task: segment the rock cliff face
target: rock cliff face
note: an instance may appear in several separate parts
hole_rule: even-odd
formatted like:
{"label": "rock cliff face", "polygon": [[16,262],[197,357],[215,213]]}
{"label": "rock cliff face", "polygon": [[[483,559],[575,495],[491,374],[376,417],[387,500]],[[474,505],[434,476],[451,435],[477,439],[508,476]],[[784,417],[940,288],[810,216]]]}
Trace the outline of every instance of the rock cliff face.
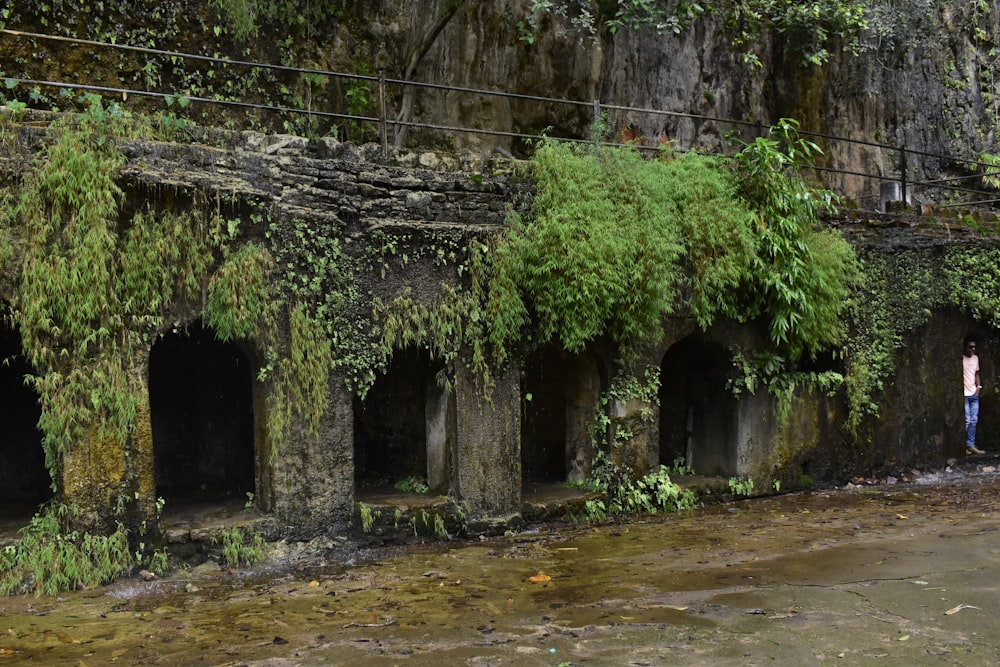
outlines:
{"label": "rock cliff face", "polygon": [[[993,54],[1000,38],[1000,9],[997,2],[868,2],[868,25],[856,53],[832,45],[825,65],[804,67],[785,33],[763,34],[751,47],[761,66],[748,66],[733,43],[734,32],[719,16],[705,15],[678,34],[632,29],[586,35],[558,16],[538,14],[538,29],[528,39],[524,22],[532,9],[532,0],[445,0],[311,3],[299,22],[288,16],[257,17],[257,38],[238,38],[234,18],[213,2],[102,3],[99,8],[71,0],[56,3],[46,16],[25,0],[12,0],[5,28],[337,72],[375,76],[381,69],[388,78],[573,101],[574,105],[397,84],[387,86],[386,116],[445,127],[531,134],[547,129],[556,136],[587,137],[594,115],[592,101],[600,100],[612,136],[639,137],[650,146],[668,140],[683,148],[720,148],[728,131],[739,129],[745,138],[782,117],[798,118],[805,130],[869,143],[847,143],[819,138],[827,153],[826,167],[874,175],[869,178],[831,172],[820,174],[825,184],[858,200],[876,196],[880,177],[899,178],[904,160],[899,152],[880,145],[905,147],[908,181],[969,174],[968,161],[982,151],[996,152],[996,127],[1000,110]],[[0,35],[0,58],[4,76],[30,80],[59,81],[293,106],[313,111],[369,118],[380,114],[375,82],[289,71],[254,72],[213,62],[187,61],[152,53],[116,52],[96,46],[53,42],[9,34]],[[399,125],[411,140],[517,151],[523,141],[517,137],[444,130],[414,138],[415,129]],[[197,120],[268,123],[255,111],[214,109]],[[20,84],[10,95],[40,107],[38,88]],[[338,120],[337,132],[359,138],[358,122]],[[700,117],[745,120],[749,125],[720,124]],[[636,108],[695,115],[700,118],[637,112]],[[42,87],[42,95],[60,102],[53,90]],[[331,131],[309,119],[309,130]],[[933,196],[913,189],[908,193],[927,200]]]}
{"label": "rock cliff face", "polygon": [[[934,155],[973,160],[979,151],[995,151],[998,104],[992,51],[998,39],[998,3],[914,2],[903,8],[875,2],[859,53],[834,49],[826,65],[804,67],[782,34],[765,35],[754,47],[762,63],[758,69],[746,64],[732,44],[732,35],[717,17],[703,17],[679,35],[629,29],[589,39],[550,19],[531,46],[520,41],[516,19],[531,10],[526,0],[499,2],[467,2],[442,31],[414,73],[416,79],[444,84],[582,101],[599,99],[603,104],[770,124],[782,117],[798,118],[804,130],[935,154],[907,156],[908,178],[917,180],[967,172],[969,167]],[[504,129],[554,129],[554,133],[586,137],[590,109],[580,107],[575,115],[516,101],[497,102],[488,107],[466,105],[451,96],[421,92],[418,106],[427,120]],[[697,119],[620,110],[610,118],[613,132],[628,127],[652,143],[664,136],[684,147],[719,148],[730,126]],[[377,13],[389,27],[381,36],[388,39],[397,64],[449,2],[441,0],[401,13],[390,3],[382,3]],[[902,165],[898,150],[820,139],[834,168],[895,177]],[[856,198],[877,193],[877,181],[827,173],[825,183]]]}

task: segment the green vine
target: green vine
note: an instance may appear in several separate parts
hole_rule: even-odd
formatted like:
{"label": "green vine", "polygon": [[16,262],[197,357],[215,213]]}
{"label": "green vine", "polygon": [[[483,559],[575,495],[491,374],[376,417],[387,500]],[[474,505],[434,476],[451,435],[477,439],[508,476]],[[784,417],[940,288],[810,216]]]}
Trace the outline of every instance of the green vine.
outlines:
{"label": "green vine", "polygon": [[1000,249],[987,245],[967,245],[948,248],[942,256],[925,249],[914,249],[893,253],[873,249],[862,254],[864,282],[852,304],[850,316],[852,332],[843,349],[847,363],[848,430],[855,431],[865,417],[878,415],[878,398],[885,386],[885,379],[894,376],[897,355],[908,335],[928,322],[934,310],[950,306],[994,327],[1000,327]]}
{"label": "green vine", "polygon": [[[11,301],[12,321],[21,333],[25,355],[36,371],[30,378],[43,406],[39,423],[48,467],[55,480],[65,450],[86,439],[100,447],[128,452],[139,412],[146,409],[144,358],[155,336],[167,329],[180,312],[199,311],[220,340],[256,343],[262,365],[258,380],[272,380],[273,391],[268,393],[268,427],[275,454],[290,440],[293,421],[298,417],[314,436],[324,412],[333,359],[330,338],[321,316],[332,303],[308,301],[309,294],[291,289],[291,282],[276,279],[277,268],[269,251],[257,243],[236,244],[240,222],[222,217],[219,209],[198,201],[185,212],[138,211],[129,221],[120,219],[124,195],[118,183],[124,159],[116,138],[134,131],[127,116],[108,113],[95,98],[85,113],[65,118],[52,126],[52,139],[37,168],[26,173],[15,195],[4,195],[15,205],[3,216],[2,239],[17,238],[21,253],[7,258],[7,272],[17,275]],[[121,497],[132,497],[130,489],[121,488]]]}
{"label": "green vine", "polygon": [[7,231],[24,239],[24,250],[19,260],[20,274],[12,302],[15,321],[20,330],[26,357],[39,373],[32,379],[42,399],[42,416],[39,425],[43,433],[48,467],[54,472],[59,454],[91,428],[96,438],[124,445],[133,432],[139,382],[145,369],[136,366],[136,353],[148,345],[148,336],[162,326],[166,311],[176,298],[193,298],[198,292],[200,276],[212,261],[203,220],[166,215],[158,220],[144,213],[137,216],[130,227],[122,230],[118,218],[123,195],[116,181],[124,159],[112,140],[116,122],[97,107],[55,128],[56,136],[38,169],[26,175]]}
{"label": "green vine", "polygon": [[898,351],[902,346],[906,334],[927,322],[933,309],[947,303],[947,291],[935,286],[942,284],[931,270],[935,263],[927,251],[917,251],[902,253],[867,252],[862,254],[864,280],[858,298],[852,301],[851,319],[853,329],[845,347],[847,370],[846,384],[849,412],[846,426],[849,432],[855,431],[865,416],[878,414],[877,397],[883,389],[885,380],[893,375]]}

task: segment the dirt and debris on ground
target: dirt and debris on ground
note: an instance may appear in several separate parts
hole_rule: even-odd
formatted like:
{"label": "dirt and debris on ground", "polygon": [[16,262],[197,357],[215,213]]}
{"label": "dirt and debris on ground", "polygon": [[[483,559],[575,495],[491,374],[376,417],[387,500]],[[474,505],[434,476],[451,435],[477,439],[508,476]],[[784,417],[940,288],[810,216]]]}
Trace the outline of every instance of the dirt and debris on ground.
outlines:
{"label": "dirt and debris on ground", "polygon": [[999,460],[958,460],[938,472],[910,471],[855,481],[837,488],[738,501],[685,512],[610,524],[567,527],[545,526],[501,537],[361,552],[337,544],[321,558],[297,558],[294,566],[229,573],[210,563],[157,580],[130,579],[105,588],[66,594],[58,598],[0,597],[0,665],[27,662],[50,665],[519,665],[871,665],[990,665],[1000,663],[1000,472]]}

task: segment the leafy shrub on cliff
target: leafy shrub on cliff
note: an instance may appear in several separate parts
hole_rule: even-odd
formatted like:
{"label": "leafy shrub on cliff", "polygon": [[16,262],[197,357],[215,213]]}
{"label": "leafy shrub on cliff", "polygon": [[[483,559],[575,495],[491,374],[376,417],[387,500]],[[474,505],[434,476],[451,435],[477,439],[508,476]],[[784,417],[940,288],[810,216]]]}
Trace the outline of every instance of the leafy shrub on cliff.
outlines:
{"label": "leafy shrub on cliff", "polygon": [[833,193],[811,189],[795,171],[800,167],[809,167],[821,149],[798,134],[798,122],[783,118],[766,135],[744,145],[735,158],[741,194],[756,219],[756,251],[741,305],[746,319],[764,316],[768,319],[771,342],[796,362],[804,353],[813,354],[842,341],[846,333],[842,315],[860,278],[860,266],[853,249],[838,233],[817,227],[821,210],[835,199]]}

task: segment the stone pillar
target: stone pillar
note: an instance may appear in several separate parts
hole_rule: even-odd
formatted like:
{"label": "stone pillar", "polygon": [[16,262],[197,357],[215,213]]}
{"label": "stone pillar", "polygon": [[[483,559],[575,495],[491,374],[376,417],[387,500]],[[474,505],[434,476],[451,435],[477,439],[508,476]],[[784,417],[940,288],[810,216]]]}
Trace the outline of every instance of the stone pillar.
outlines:
{"label": "stone pillar", "polygon": [[566,378],[566,433],[567,481],[582,481],[590,476],[594,455],[594,450],[591,434],[591,428],[600,397],[600,375],[595,357],[582,354],[579,358],[575,357],[566,365],[570,368]]}
{"label": "stone pillar", "polygon": [[134,430],[130,440],[129,455],[132,474],[130,484],[136,489],[132,496],[137,499],[135,508],[137,521],[145,521],[158,531],[157,500],[157,492],[155,468],[155,457],[148,386],[148,351],[141,356],[141,364],[135,371],[136,376],[142,378],[141,389],[136,396]]}
{"label": "stone pillar", "polygon": [[450,453],[454,439],[455,417],[455,403],[452,393],[446,388],[441,388],[433,378],[427,384],[425,404],[427,476],[429,488],[438,493],[447,493],[450,489]]}
{"label": "stone pillar", "polygon": [[630,470],[635,478],[641,477],[650,471],[658,460],[658,431],[653,415],[653,408],[648,402],[634,398],[630,399],[615,399],[610,402],[609,407],[613,439],[622,445],[611,452],[612,460],[619,465]]}
{"label": "stone pillar", "polygon": [[147,371],[148,351],[141,351],[131,359],[132,365],[123,371],[128,375],[126,383],[134,401],[135,414],[130,435],[122,442],[116,434],[104,432],[96,421],[89,426],[85,436],[64,449],[57,474],[62,502],[79,510],[73,526],[89,532],[109,534],[120,521],[137,533],[145,521],[148,530],[155,530],[156,496],[152,434],[149,404]]}
{"label": "stone pillar", "polygon": [[[701,453],[711,461],[713,474],[753,479],[759,483],[771,478],[773,471],[767,469],[778,442],[777,438],[778,430],[776,400],[763,388],[753,394],[745,393],[735,403],[735,415],[733,433],[727,433],[728,429],[717,430],[714,435],[720,446],[712,447],[703,447]],[[713,421],[724,426],[727,416],[717,415]],[[736,440],[732,444],[727,440]]]}
{"label": "stone pillar", "polygon": [[273,481],[273,510],[279,523],[281,536],[296,539],[307,539],[320,535],[330,535],[348,530],[353,509],[354,470],[353,465],[353,411],[352,396],[341,377],[333,376],[328,383],[326,409],[320,421],[317,435],[310,434],[300,418],[294,417],[293,432],[284,450],[264,457]]}
{"label": "stone pillar", "polygon": [[482,394],[471,371],[463,363],[457,363],[454,387],[456,427],[453,468],[453,487],[460,502],[465,503],[472,519],[497,518],[519,513],[521,504],[520,409],[520,368],[514,364],[494,377],[495,384],[489,398]]}

